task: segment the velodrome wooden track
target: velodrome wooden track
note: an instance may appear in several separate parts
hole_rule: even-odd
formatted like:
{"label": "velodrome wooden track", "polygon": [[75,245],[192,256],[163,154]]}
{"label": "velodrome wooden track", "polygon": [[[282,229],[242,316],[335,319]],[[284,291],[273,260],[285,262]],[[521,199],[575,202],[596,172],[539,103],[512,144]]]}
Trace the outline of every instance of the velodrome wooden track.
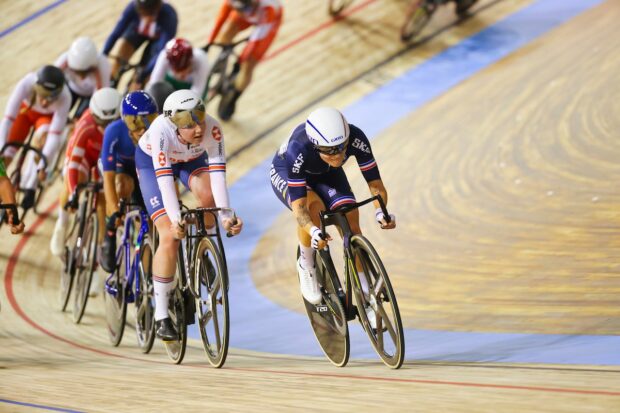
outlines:
{"label": "velodrome wooden track", "polygon": [[[607,0],[544,34],[417,109],[377,136],[373,143],[399,224],[397,230],[381,232],[364,216],[363,224],[391,272],[406,328],[437,331],[609,336],[620,334],[620,52],[620,2]],[[130,330],[119,348],[110,347],[103,324],[101,298],[91,301],[83,323],[78,326],[55,308],[58,264],[47,248],[54,220],[46,216],[28,218],[29,233],[23,237],[0,236],[0,268],[4,270],[0,318],[0,413],[57,408],[73,411],[302,411],[563,412],[620,412],[620,366],[610,365],[408,360],[400,371],[390,371],[375,359],[353,359],[345,369],[333,368],[325,359],[232,349],[224,369],[210,369],[198,342],[192,342],[182,366],[171,366],[159,342],[150,356],[139,354]],[[455,27],[449,9],[439,11],[427,32],[434,37],[407,51],[396,36],[405,2],[396,0],[359,0],[348,19],[333,24],[326,15],[324,0],[286,2],[285,22],[266,62],[260,66],[253,85],[240,102],[235,120],[225,125],[228,153],[233,155],[227,170],[231,184],[272,154],[288,132],[312,106],[327,104],[343,107],[472,34],[533,3],[527,0],[481,1],[472,18]],[[3,109],[13,85],[24,73],[56,58],[77,35],[89,35],[101,45],[126,2],[69,0],[0,39],[0,105]],[[285,308],[300,312],[299,294],[292,261],[281,258],[294,245],[292,217],[283,212],[257,245],[251,265],[253,282],[264,296]],[[173,2],[180,14],[180,34],[203,45],[217,2]],[[0,0],[1,28],[11,27],[51,2]],[[349,173],[357,194],[365,193],[357,171]],[[43,205],[52,206],[52,196]]]}

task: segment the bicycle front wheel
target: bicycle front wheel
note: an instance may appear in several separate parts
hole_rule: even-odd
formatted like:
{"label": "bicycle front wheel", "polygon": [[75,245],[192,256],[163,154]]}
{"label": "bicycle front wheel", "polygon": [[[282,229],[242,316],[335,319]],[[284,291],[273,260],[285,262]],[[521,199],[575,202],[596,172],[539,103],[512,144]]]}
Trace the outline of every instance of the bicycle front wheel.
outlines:
{"label": "bicycle front wheel", "polygon": [[81,239],[81,247],[77,259],[75,283],[75,291],[73,311],[73,319],[76,324],[80,322],[84,314],[87,303],[94,270],[96,267],[96,256],[98,241],[98,233],[99,225],[96,213],[91,213],[88,218]]}
{"label": "bicycle front wheel", "polygon": [[194,272],[194,286],[196,294],[195,300],[198,318],[198,324],[205,352],[211,365],[217,368],[221,368],[227,357],[229,338],[229,327],[228,278],[222,256],[216,246],[210,238],[202,238],[196,249]]}
{"label": "bicycle front wheel", "polygon": [[[387,273],[379,256],[370,242],[360,234],[351,238],[353,257],[348,263],[352,277],[352,285],[360,319],[374,349],[386,365],[392,368],[397,369],[401,367],[404,360],[405,347],[402,323],[395,295]],[[359,272],[355,265],[356,260],[363,270]],[[364,283],[360,285],[360,277],[365,279]]]}
{"label": "bicycle front wheel", "polygon": [[154,294],[152,276],[152,266],[153,250],[149,236],[146,234],[142,242],[140,249],[140,260],[138,265],[139,289],[135,302],[136,306],[136,330],[138,345],[143,353],[149,353],[153,345],[155,336],[154,319]]}
{"label": "bicycle front wheel", "polygon": [[[118,346],[122,340],[124,329],[126,322],[126,310],[127,310],[125,277],[127,256],[126,251],[128,248],[125,242],[121,242],[117,255],[116,266],[114,272],[107,277],[104,290],[104,300],[106,316],[106,322],[109,339],[114,346]],[[119,237],[119,233],[123,232],[122,225],[117,231],[117,240],[124,240],[124,237]]]}

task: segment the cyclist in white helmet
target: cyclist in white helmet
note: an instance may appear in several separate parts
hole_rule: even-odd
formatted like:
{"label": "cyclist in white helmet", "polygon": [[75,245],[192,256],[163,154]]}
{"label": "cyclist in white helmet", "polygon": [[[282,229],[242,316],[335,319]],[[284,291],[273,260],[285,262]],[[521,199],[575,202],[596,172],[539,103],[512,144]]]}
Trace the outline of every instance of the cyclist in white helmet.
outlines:
{"label": "cyclist in white helmet", "polygon": [[[368,139],[361,129],[349,123],[339,111],[333,108],[325,107],[312,111],[306,121],[298,125],[282,145],[274,157],[270,173],[272,188],[278,198],[285,206],[293,211],[298,224],[297,232],[301,254],[297,264],[302,294],[307,301],[314,304],[320,303],[321,297],[320,287],[317,282],[314,260],[314,250],[323,249],[332,238],[327,234],[323,234],[320,228],[319,211],[331,210],[343,205],[356,202],[342,165],[351,157],[355,158],[372,195],[380,194],[387,205],[388,197]],[[382,229],[391,229],[395,227],[396,221],[393,215],[388,223],[378,203],[375,201],[376,219]],[[353,210],[346,215],[354,234],[361,233],[358,210]],[[366,277],[360,277],[360,281],[364,283]],[[361,285],[367,292],[368,286]]]}
{"label": "cyclist in white helmet", "polygon": [[[77,208],[77,201],[74,192],[78,184],[89,180],[96,181],[101,179],[97,166],[103,140],[104,131],[107,125],[120,117],[120,107],[122,100],[120,93],[112,88],[106,87],[95,92],[90,100],[89,107],[78,121],[68,144],[63,172],[64,181],[59,194],[59,200],[58,217],[50,243],[51,252],[55,255],[61,257],[64,251],[65,238],[70,216]],[[105,216],[103,194],[100,193],[97,203],[97,213],[99,221],[99,246],[103,238],[105,226]],[[91,288],[91,295],[96,295],[100,286],[99,278],[95,272]]]}
{"label": "cyclist in white helmet", "polygon": [[89,99],[97,89],[110,86],[110,64],[104,55],[98,52],[97,48],[93,41],[87,37],[78,37],[71,45],[69,50],[60,55],[54,65],[61,68],[65,74],[68,86],[72,96],[72,107],[79,104],[75,111],[74,118],[77,120],[88,107]]}
{"label": "cyclist in white helmet", "polygon": [[[178,246],[178,240],[184,237],[184,227],[180,219],[180,209],[174,179],[178,178],[192,193],[201,207],[230,207],[226,180],[226,165],[223,134],[219,122],[207,114],[202,99],[192,90],[180,90],[171,94],[164,103],[164,113],[156,118],[139,141],[135,157],[141,192],[148,211],[159,233],[159,245],[153,258],[153,280],[155,296],[156,335],[163,340],[176,340],[178,335],[168,314],[168,298],[174,287],[174,278]],[[220,218],[225,229],[234,235],[240,232],[243,224],[241,219],[222,212]],[[209,230],[214,232],[216,223],[210,215],[206,214],[205,223]]]}

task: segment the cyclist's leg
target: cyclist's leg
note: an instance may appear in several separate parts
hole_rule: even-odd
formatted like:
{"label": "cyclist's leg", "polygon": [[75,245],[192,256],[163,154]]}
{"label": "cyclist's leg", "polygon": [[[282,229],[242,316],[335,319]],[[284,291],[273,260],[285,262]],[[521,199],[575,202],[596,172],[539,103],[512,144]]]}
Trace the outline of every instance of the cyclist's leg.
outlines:
{"label": "cyclist's leg", "polygon": [[140,46],[145,39],[137,33],[137,25],[131,24],[125,31],[121,37],[117,42],[115,55],[119,59],[113,59],[111,65],[111,78],[115,79],[118,75],[121,65],[129,60],[134,53]]}
{"label": "cyclist's leg", "polygon": [[[159,244],[153,258],[153,279],[155,298],[155,318],[157,322],[168,318],[167,328],[172,328],[172,324],[169,319],[168,313],[168,299],[174,288],[174,278],[178,246],[178,241],[174,237],[171,228],[171,222],[165,211],[163,200],[157,181],[151,158],[137,147],[136,154],[136,165],[138,172],[140,189],[148,212],[158,231],[159,237]],[[158,336],[160,332],[158,327]]]}
{"label": "cyclist's leg", "polygon": [[[37,117],[31,115],[31,111],[26,109],[25,105],[22,104],[20,111],[10,128],[7,139],[7,143],[23,143],[28,136],[31,127],[33,127]],[[7,168],[9,166],[17,151],[16,147],[10,147],[5,150],[3,154]]]}
{"label": "cyclist's leg", "polygon": [[[180,164],[179,178],[184,186],[191,191],[194,196],[198,201],[200,207],[208,208],[215,207],[215,201],[211,186],[211,178],[208,167],[208,160],[205,153],[203,156],[188,162]],[[215,221],[212,214],[206,213],[203,217],[206,228],[211,232],[214,232]]]}
{"label": "cyclist's leg", "polygon": [[272,27],[266,32],[262,29],[255,29],[250,38],[249,42],[244,49],[240,57],[240,70],[235,80],[234,88],[241,93],[248,87],[251,82],[254,69],[258,64],[272,43],[279,29],[281,18],[273,23]]}

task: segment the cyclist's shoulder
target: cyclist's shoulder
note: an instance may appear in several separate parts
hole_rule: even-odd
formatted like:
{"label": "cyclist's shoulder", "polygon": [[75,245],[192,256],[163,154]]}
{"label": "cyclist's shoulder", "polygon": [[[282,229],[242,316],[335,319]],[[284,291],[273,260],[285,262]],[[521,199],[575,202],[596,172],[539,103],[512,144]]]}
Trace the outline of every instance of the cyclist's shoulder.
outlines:
{"label": "cyclist's shoulder", "polygon": [[162,140],[169,140],[174,142],[176,139],[176,130],[174,125],[163,115],[159,115],[152,123],[148,129],[140,140],[144,138],[147,140],[151,139]]}
{"label": "cyclist's shoulder", "polygon": [[202,62],[207,63],[208,55],[202,48],[197,47],[193,47],[192,50],[192,55],[193,59],[197,59],[197,60]]}
{"label": "cyclist's shoulder", "polygon": [[223,139],[223,134],[221,124],[217,119],[207,113],[205,116],[205,137],[209,138],[213,138],[217,143]]}
{"label": "cyclist's shoulder", "polygon": [[173,20],[176,21],[178,16],[177,17],[177,12],[175,8],[170,4],[166,2],[164,2],[160,10],[158,16],[158,20],[161,21],[159,22],[168,20],[169,21]]}
{"label": "cyclist's shoulder", "polygon": [[127,127],[122,119],[118,119],[113,121],[105,128],[104,138],[107,142],[107,140],[120,139],[124,133],[129,137]]}

